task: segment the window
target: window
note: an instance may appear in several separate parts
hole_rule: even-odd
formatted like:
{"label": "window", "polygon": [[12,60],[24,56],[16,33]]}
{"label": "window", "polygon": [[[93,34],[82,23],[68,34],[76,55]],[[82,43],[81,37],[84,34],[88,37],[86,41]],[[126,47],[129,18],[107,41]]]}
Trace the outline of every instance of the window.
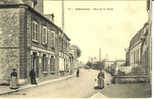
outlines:
{"label": "window", "polygon": [[55,32],[53,31],[51,31],[52,37],[52,45],[51,43],[52,48],[55,48]]}
{"label": "window", "polygon": [[47,71],[47,58],[45,54],[43,54],[42,63],[42,69],[43,71]]}
{"label": "window", "polygon": [[42,31],[42,44],[47,44],[47,35],[48,31],[47,33],[47,27],[45,26],[43,26]]}
{"label": "window", "polygon": [[59,47],[58,46],[58,38],[56,34],[55,36],[55,48]]}
{"label": "window", "polygon": [[38,41],[38,40],[39,36],[38,38],[39,30],[38,23],[35,21],[33,21],[32,24],[32,40],[34,41]]}
{"label": "window", "polygon": [[53,71],[55,71],[55,60],[53,56],[51,56],[50,61],[50,69],[51,73]]}
{"label": "window", "polygon": [[68,41],[66,41],[66,50],[68,47]]}

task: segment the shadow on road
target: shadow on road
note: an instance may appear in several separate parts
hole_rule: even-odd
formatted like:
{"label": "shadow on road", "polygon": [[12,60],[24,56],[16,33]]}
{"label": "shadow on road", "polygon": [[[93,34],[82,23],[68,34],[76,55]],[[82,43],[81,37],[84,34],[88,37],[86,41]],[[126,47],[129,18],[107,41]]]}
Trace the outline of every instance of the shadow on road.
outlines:
{"label": "shadow on road", "polygon": [[97,86],[94,87],[95,90],[100,90],[105,88],[100,88]]}

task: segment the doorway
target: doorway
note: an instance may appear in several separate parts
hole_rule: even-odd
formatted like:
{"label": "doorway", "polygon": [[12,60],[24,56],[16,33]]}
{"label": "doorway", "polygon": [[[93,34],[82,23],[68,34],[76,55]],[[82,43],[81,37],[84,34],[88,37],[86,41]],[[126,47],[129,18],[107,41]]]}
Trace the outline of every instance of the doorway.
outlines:
{"label": "doorway", "polygon": [[33,52],[32,59],[32,65],[31,69],[35,69],[34,70],[36,74],[37,79],[39,76],[39,65],[38,60],[39,62],[39,57],[38,57],[36,52]]}

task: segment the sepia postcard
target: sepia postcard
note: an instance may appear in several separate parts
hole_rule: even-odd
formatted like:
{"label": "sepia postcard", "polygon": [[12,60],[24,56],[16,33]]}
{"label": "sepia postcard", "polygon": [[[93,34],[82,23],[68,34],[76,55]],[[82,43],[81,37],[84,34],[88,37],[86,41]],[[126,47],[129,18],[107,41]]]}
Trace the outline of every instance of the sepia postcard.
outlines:
{"label": "sepia postcard", "polygon": [[23,98],[50,98],[108,98],[152,98],[152,0],[0,0],[0,98],[16,98],[14,99]]}

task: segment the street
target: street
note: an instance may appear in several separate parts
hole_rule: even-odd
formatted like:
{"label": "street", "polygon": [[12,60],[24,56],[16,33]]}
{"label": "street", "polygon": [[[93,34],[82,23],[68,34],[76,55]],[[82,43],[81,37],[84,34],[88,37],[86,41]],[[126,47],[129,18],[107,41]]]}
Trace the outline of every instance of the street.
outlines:
{"label": "street", "polygon": [[45,97],[52,98],[50,97],[57,98],[82,98],[89,97],[96,93],[98,91],[94,89],[95,83],[94,79],[97,77],[97,71],[93,70],[87,70],[81,69],[80,72],[80,76],[79,78],[75,77],[62,81],[45,85],[36,87],[36,88],[25,89],[25,90],[11,94],[3,96],[1,97],[8,97],[6,98],[12,97],[14,98],[19,97],[17,98],[26,97]]}
{"label": "street", "polygon": [[119,97],[126,98],[145,97],[149,97],[150,95],[147,88],[146,90],[145,88],[145,84],[111,84],[110,82],[112,78],[109,74],[105,72],[105,88],[101,90],[99,89],[94,89],[95,85],[96,85],[95,78],[97,77],[98,71],[90,69],[89,70],[81,69],[80,72],[80,76],[79,78],[75,77],[60,81],[39,86],[32,88],[26,89],[19,92],[17,92],[10,94],[1,96],[1,98],[29,98],[33,97],[38,98],[89,98],[93,96],[99,98],[110,97],[114,97],[121,98]]}

